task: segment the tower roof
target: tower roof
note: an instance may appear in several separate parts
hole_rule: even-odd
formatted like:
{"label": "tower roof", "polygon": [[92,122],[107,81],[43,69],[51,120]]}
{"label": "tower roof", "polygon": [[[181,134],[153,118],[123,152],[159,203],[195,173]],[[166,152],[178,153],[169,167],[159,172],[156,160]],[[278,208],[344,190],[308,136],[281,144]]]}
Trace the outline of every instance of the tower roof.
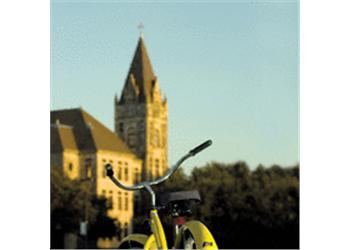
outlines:
{"label": "tower roof", "polygon": [[[147,50],[145,46],[144,40],[142,36],[140,36],[134,56],[126,79],[126,85],[132,74],[139,91],[139,101],[143,102],[148,101],[151,96],[152,87],[156,78],[155,74],[154,74],[150,59],[148,55]],[[124,92],[121,98],[121,103],[125,102],[124,101]]]}

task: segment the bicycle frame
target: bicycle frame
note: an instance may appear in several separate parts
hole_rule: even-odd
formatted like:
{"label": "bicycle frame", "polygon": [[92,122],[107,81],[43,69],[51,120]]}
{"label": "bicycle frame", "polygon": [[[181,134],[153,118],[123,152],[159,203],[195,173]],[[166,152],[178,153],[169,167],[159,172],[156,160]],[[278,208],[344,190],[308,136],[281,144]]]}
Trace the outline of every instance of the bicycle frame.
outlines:
{"label": "bicycle frame", "polygon": [[[150,211],[150,222],[152,234],[151,236],[140,234],[132,234],[123,239],[121,243],[134,241],[142,245],[146,250],[160,249],[167,250],[168,248],[165,233],[157,211],[155,194],[151,187],[152,185],[156,185],[163,182],[169,178],[185,160],[195,155],[212,144],[212,140],[208,140],[190,151],[184,156],[171,168],[167,172],[163,177],[153,181],[145,181],[133,186],[126,186],[114,177],[112,166],[108,164],[106,165],[107,175],[119,188],[131,191],[139,190],[145,188],[150,193],[151,197],[152,208]],[[198,221],[190,221],[181,226],[175,240],[175,248],[179,248],[182,238],[183,233],[187,230],[194,236],[195,244],[202,249],[218,249],[215,241],[209,230],[207,229],[205,225]]]}
{"label": "bicycle frame", "polygon": [[150,215],[151,229],[153,233],[158,249],[160,249],[167,250],[168,248],[166,238],[162,224],[159,217],[158,212],[155,208],[150,211]]}
{"label": "bicycle frame", "polygon": [[[151,210],[150,215],[151,229],[153,234],[149,236],[141,234],[132,234],[123,239],[122,244],[125,242],[132,241],[136,242],[142,245],[144,250],[151,250],[160,249],[167,250],[168,248],[166,239],[163,227],[159,218],[157,210]],[[218,247],[211,233],[203,223],[193,220],[195,221],[189,221],[187,222],[179,228],[179,232],[175,240],[174,247],[176,249],[180,249],[182,240],[183,233],[187,230],[194,236],[195,243],[200,249],[211,250],[217,250]]]}

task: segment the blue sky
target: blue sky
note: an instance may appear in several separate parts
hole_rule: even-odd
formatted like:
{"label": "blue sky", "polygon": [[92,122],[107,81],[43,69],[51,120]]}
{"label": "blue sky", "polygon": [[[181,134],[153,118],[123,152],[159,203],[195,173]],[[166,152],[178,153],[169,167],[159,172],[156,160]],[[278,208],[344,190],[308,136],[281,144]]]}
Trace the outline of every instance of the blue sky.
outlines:
{"label": "blue sky", "polygon": [[131,3],[111,1],[92,2],[76,1],[53,1],[51,12],[51,109],[73,108],[81,106],[108,127],[113,129],[113,101],[115,93],[120,94],[135,50],[139,34],[137,26],[141,20],[144,24],[144,37],[154,70],[158,77],[162,91],[167,95],[169,107],[169,154],[171,163],[192,147],[208,138],[213,139],[213,146],[184,165],[188,172],[193,166],[200,166],[209,161],[234,162],[240,160],[246,161],[253,169],[260,163],[266,166],[274,164],[288,166],[299,162],[299,1],[228,1],[221,3],[178,3],[174,2],[162,3],[137,2]]}

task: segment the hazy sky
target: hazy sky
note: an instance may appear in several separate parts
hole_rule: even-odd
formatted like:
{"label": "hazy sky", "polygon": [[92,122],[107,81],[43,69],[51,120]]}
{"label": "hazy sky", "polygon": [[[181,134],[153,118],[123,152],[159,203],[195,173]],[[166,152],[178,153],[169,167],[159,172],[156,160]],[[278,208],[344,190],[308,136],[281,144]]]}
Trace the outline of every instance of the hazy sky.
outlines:
{"label": "hazy sky", "polygon": [[114,108],[113,101],[115,93],[120,94],[136,47],[139,34],[137,27],[141,20],[144,24],[144,38],[154,70],[159,80],[161,89],[168,99],[169,111],[169,144],[170,164],[193,146],[209,138],[214,142],[212,147],[184,165],[187,172],[193,166],[199,166],[211,160],[225,162],[246,161],[253,169],[260,163],[266,166],[277,164],[287,166],[299,162],[299,99],[299,1],[227,1],[223,3],[125,3],[113,1],[84,1],[54,1],[52,5],[51,40],[52,73],[51,78],[51,109],[82,107],[108,127],[113,129]]}

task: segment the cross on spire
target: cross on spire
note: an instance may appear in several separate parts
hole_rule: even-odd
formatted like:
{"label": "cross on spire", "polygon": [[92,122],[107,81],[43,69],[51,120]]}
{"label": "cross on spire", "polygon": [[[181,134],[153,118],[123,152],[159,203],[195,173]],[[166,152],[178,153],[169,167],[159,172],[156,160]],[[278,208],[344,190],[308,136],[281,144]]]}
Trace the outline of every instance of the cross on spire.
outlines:
{"label": "cross on spire", "polygon": [[143,33],[144,25],[142,22],[140,22],[137,27],[139,29],[140,33],[140,37],[144,38],[143,37]]}

